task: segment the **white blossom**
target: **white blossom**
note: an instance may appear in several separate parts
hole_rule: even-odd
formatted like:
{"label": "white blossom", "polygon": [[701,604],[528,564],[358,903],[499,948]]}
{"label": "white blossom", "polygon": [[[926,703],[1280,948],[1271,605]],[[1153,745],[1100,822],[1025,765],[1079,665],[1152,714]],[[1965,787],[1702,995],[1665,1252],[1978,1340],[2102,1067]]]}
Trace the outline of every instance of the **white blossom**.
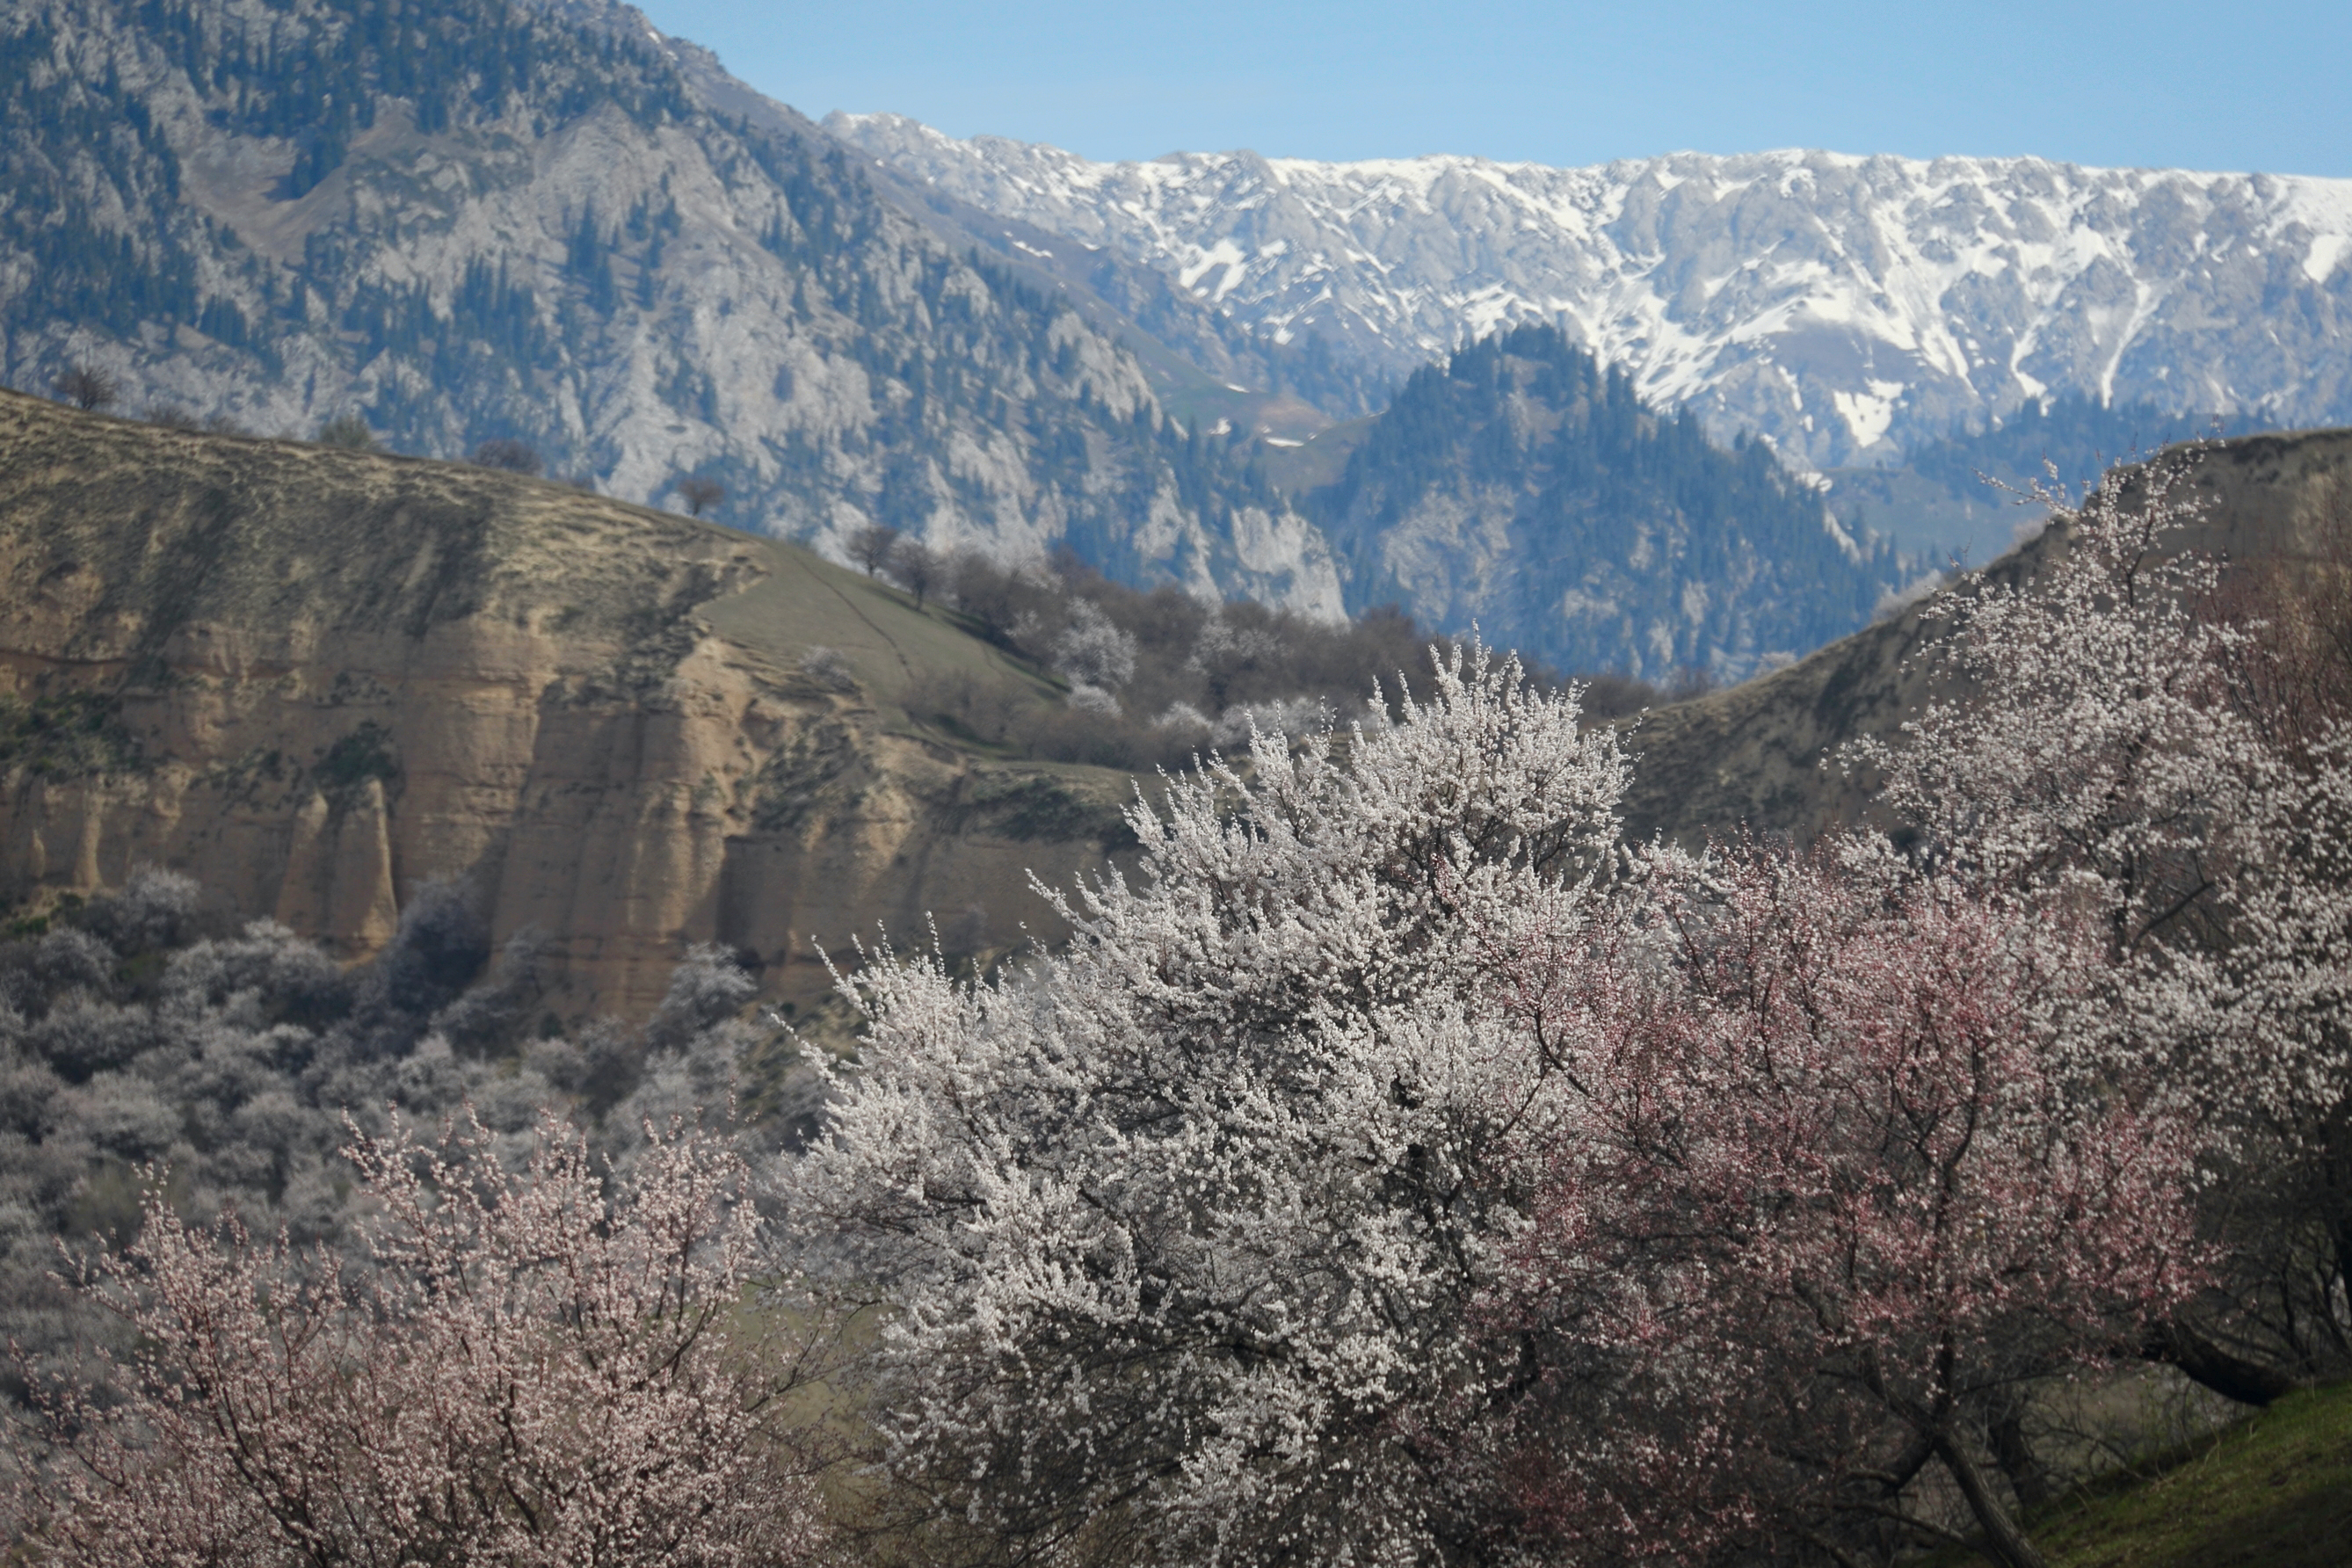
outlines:
{"label": "white blossom", "polygon": [[1430,1560],[1448,1528],[1438,1459],[1417,1435],[1496,1369],[1481,1364],[1466,1310],[1519,1225],[1523,1176],[1505,1157],[1507,1126],[1543,1113],[1549,1077],[1482,995],[1482,941],[1529,919],[1570,930],[1591,900],[1590,874],[1612,842],[1626,766],[1610,732],[1580,733],[1573,693],[1538,693],[1483,652],[1439,665],[1430,701],[1340,735],[1254,735],[1247,763],[1218,762],[1170,784],[1164,816],[1139,803],[1129,817],[1144,847],[1140,872],[1049,897],[1076,933],[1067,950],[995,981],[958,982],[938,960],[879,953],[848,987],[869,1020],[856,1068],[840,1073],[830,1137],[787,1176],[790,1205],[813,1261],[835,1293],[877,1292],[891,1304],[877,1356],[877,1399],[895,1473],[951,1514],[1049,1557],[1124,1530],[1139,1550],[1183,1562],[1404,1563]]}

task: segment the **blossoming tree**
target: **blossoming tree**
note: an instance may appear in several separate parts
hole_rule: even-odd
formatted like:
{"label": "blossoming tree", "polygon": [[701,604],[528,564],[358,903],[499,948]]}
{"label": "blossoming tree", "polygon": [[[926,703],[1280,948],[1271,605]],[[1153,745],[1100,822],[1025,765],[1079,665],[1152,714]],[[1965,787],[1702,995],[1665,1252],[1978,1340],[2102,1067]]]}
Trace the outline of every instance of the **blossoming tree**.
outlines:
{"label": "blossoming tree", "polygon": [[1910,1501],[1931,1464],[1947,1476],[2003,1564],[2041,1563],[1979,1458],[1987,1403],[2023,1378],[2137,1349],[2141,1324],[2183,1300],[2200,1279],[2187,1189],[2196,1151],[2193,1121],[2151,1105],[2144,1083],[2078,1069],[2074,1043],[2107,960],[2098,941],[1859,853],[1844,863],[1739,847],[1696,861],[1656,851],[1638,913],[1602,939],[1527,946],[1510,972],[1516,1011],[1574,1088],[1572,1109],[1543,1135],[1548,1175],[1486,1321],[1541,1367],[1515,1415],[1519,1446],[1501,1469],[1528,1530],[1592,1560],[1705,1559],[1768,1542],[1806,1541],[1843,1563],[1946,1531]]}
{"label": "blossoming tree", "polygon": [[187,1225],[153,1192],[137,1240],[86,1279],[136,1336],[104,1390],[67,1389],[47,1400],[47,1444],[17,1436],[17,1519],[41,1561],[109,1568],[163,1563],[274,1565],[562,1564],[745,1568],[802,1560],[818,1542],[813,1491],[781,1458],[770,1425],[782,1367],[760,1367],[730,1333],[752,1238],[740,1162],[693,1131],[654,1138],[609,1202],[579,1136],[551,1118],[523,1171],[501,1171],[478,1124],[467,1122],[429,1148],[398,1127],[383,1142],[358,1135],[351,1154],[375,1211],[361,1223],[366,1263],[354,1272],[331,1248],[303,1253],[250,1237],[232,1215],[210,1228]]}
{"label": "blossoming tree", "polygon": [[[2217,1132],[2208,1215],[2237,1254],[2216,1300],[2166,1327],[2153,1348],[2232,1397],[2263,1401],[2297,1381],[2352,1368],[2352,742],[2342,695],[2352,621],[2276,591],[2253,605],[2229,590],[2222,561],[2180,547],[2180,532],[2212,503],[2199,491],[2194,451],[2121,472],[2055,519],[2054,548],[2032,580],[1952,595],[1946,667],[1958,692],[1927,706],[1896,739],[1854,746],[1847,760],[1883,771],[1883,802],[1917,841],[1920,859],[2035,910],[2098,922],[2113,961],[2105,983],[2111,1026],[2099,1047],[2132,1071],[2155,1072]],[[2333,634],[2336,675],[2315,679],[2307,644]],[[2340,595],[2347,563],[2305,562]]]}
{"label": "blossoming tree", "polygon": [[1159,1555],[1196,1563],[1411,1562],[1466,1550],[1482,1527],[1451,1483],[1458,1466],[1444,1424],[1465,1393],[1510,1376],[1467,1312],[1527,1223],[1523,1129],[1549,1112],[1552,1072],[1498,1021],[1476,932],[1530,918],[1571,930],[1591,900],[1590,874],[1612,847],[1625,766],[1611,733],[1580,730],[1573,694],[1533,691],[1515,664],[1479,654],[1439,664],[1426,702],[1346,736],[1256,737],[1246,767],[1218,762],[1169,784],[1164,813],[1132,807],[1142,869],[1055,900],[1076,932],[1068,948],[994,982],[958,983],[935,961],[880,954],[854,983],[869,1021],[857,1069],[842,1076],[829,1138],[790,1178],[792,1212],[836,1298],[867,1292],[889,1304],[874,1371],[891,1468],[939,1513],[979,1528],[1008,1556]]}

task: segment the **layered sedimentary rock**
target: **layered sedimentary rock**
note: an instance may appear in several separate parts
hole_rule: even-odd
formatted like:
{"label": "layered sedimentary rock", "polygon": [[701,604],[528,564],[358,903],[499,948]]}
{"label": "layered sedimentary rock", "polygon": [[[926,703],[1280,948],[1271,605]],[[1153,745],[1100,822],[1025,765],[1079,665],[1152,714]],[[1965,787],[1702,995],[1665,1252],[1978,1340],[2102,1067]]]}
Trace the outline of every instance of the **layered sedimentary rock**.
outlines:
{"label": "layered sedimentary rock", "polygon": [[1024,700],[1054,700],[1035,678],[888,590],[792,547],[530,479],[437,463],[141,426],[0,394],[0,902],[24,910],[114,886],[143,861],[190,871],[229,910],[274,917],[356,959],[382,945],[417,888],[438,879],[464,886],[499,941],[530,929],[548,938],[551,1012],[643,1012],[688,942],[721,941],[753,955],[772,993],[803,1001],[826,986],[811,942],[836,947],[884,922],[904,941],[924,940],[928,916],[950,955],[1005,948],[1045,916],[1022,873],[1059,879],[1101,860],[1126,779],[1085,769],[991,763],[929,727],[919,715],[945,682],[981,681]]}

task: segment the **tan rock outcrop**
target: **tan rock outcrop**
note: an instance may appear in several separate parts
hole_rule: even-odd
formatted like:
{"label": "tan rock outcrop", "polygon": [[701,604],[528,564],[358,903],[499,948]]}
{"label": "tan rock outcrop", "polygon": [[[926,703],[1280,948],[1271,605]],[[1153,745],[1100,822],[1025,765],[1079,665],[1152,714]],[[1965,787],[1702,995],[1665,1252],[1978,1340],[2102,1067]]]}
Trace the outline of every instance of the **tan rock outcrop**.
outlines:
{"label": "tan rock outcrop", "polygon": [[[18,908],[113,887],[142,861],[186,869],[230,909],[278,919],[355,960],[382,946],[416,888],[438,879],[466,886],[499,940],[530,927],[551,939],[559,1016],[646,1010],[687,943],[717,939],[755,954],[772,994],[803,1002],[825,988],[810,941],[837,948],[884,923],[903,945],[925,941],[929,915],[950,952],[983,952],[1050,930],[1023,873],[1060,880],[1102,862],[1127,780],[1097,770],[992,762],[935,727],[926,704],[946,681],[986,681],[1026,701],[1049,700],[1036,677],[896,594],[792,547],[512,476],[386,457],[146,427],[0,394],[0,901]],[[802,658],[819,645],[839,651],[848,681],[804,674]]]}

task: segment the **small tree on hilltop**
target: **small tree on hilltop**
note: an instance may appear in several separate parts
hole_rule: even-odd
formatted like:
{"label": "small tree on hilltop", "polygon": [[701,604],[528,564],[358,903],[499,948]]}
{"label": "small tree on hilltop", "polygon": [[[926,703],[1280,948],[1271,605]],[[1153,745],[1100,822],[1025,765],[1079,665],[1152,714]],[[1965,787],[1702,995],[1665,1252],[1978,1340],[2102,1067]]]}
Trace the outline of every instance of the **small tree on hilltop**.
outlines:
{"label": "small tree on hilltop", "polygon": [[899,529],[877,522],[866,524],[851,534],[847,545],[849,557],[871,577],[889,564],[901,536]]}
{"label": "small tree on hilltop", "polygon": [[943,574],[944,561],[940,555],[920,542],[902,539],[892,548],[887,565],[890,575],[914,595],[917,606],[920,608]]}
{"label": "small tree on hilltop", "polygon": [[1475,1534],[1442,1430],[1460,1400],[1508,1384],[1516,1366],[1474,1331],[1468,1311],[1524,1225],[1530,1181],[1511,1132],[1544,1117],[1559,1085],[1489,1009],[1480,925],[1530,918],[1570,928],[1591,900],[1587,875],[1612,841],[1626,768],[1612,731],[1581,732],[1572,693],[1540,694],[1483,653],[1438,665],[1430,700],[1349,736],[1344,764],[1331,737],[1256,736],[1247,774],[1216,763],[1170,785],[1166,816],[1130,807],[1142,868],[1053,900],[1076,934],[1070,946],[1001,980],[959,983],[941,962],[880,955],[850,986],[868,1022],[856,1068],[839,1073],[831,1136],[790,1174],[791,1210],[820,1278],[850,1300],[878,1289],[898,1307],[880,1329],[871,1413],[909,1498],[989,1533],[1004,1554],[1065,1560],[1099,1552],[1198,1563],[1427,1562]]}
{"label": "small tree on hilltop", "polygon": [[482,442],[473,451],[467,460],[475,466],[529,476],[538,476],[543,471],[543,460],[537,449],[526,442],[509,438],[499,438]]}
{"label": "small tree on hilltop", "polygon": [[727,491],[725,485],[715,479],[699,475],[688,475],[678,479],[675,487],[677,496],[688,507],[689,514],[698,518],[708,507],[714,505],[725,498]]}
{"label": "small tree on hilltop", "polygon": [[374,451],[379,447],[376,438],[362,416],[346,413],[329,420],[321,426],[318,437],[319,444],[331,447],[359,451]]}
{"label": "small tree on hilltop", "polygon": [[119,384],[110,373],[94,365],[76,363],[68,366],[55,381],[55,389],[60,398],[85,411],[100,411],[113,405],[120,395]]}
{"label": "small tree on hilltop", "polygon": [[244,1563],[265,1568],[320,1564],[652,1563],[729,1568],[800,1561],[818,1541],[811,1489],[777,1464],[775,1394],[730,1331],[752,1242],[744,1170],[732,1154],[694,1131],[652,1138],[608,1203],[579,1136],[550,1118],[523,1172],[499,1171],[487,1132],[470,1121],[429,1149],[397,1127],[386,1142],[360,1138],[351,1153],[376,1211],[361,1224],[370,1268],[353,1279],[336,1253],[256,1242],[231,1215],[212,1230],[190,1227],[153,1192],[137,1241],[81,1281],[135,1332],[137,1348],[111,1368],[118,1403],[79,1389],[48,1399],[50,1453],[31,1453],[20,1436],[18,1521],[45,1561],[111,1568],[165,1563]]}
{"label": "small tree on hilltop", "polygon": [[1055,638],[1051,651],[1055,668],[1067,678],[1108,691],[1117,691],[1135,677],[1139,647],[1136,638],[1111,621],[1097,605],[1083,597],[1074,597],[1070,602],[1070,624]]}

